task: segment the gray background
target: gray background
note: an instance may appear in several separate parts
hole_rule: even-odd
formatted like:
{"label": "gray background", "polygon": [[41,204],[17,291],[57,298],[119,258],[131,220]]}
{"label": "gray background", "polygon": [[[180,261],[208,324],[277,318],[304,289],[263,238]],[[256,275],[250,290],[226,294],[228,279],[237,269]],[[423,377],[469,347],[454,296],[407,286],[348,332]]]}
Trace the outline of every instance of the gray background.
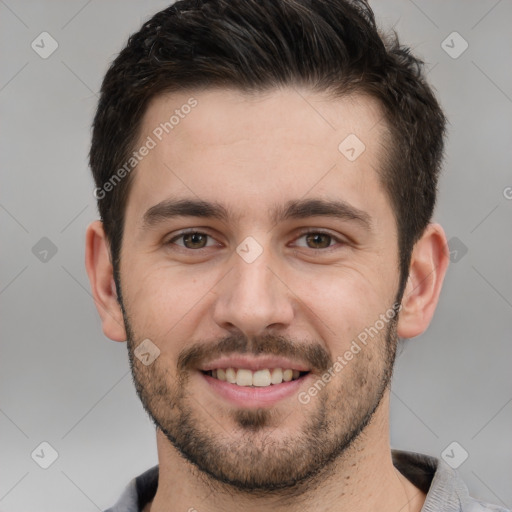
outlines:
{"label": "gray background", "polygon": [[[0,0],[1,75],[0,92],[2,182],[0,204],[3,246],[0,279],[2,341],[0,364],[0,511],[95,511],[111,506],[129,480],[158,461],[153,427],[136,398],[129,371],[125,344],[111,342],[103,335],[84,267],[84,238],[86,226],[97,217],[92,180],[87,166],[90,126],[103,73],[128,36],[151,14],[168,5],[163,1],[28,1]],[[510,341],[512,300],[510,215],[512,209],[511,190],[512,69],[510,65],[512,4],[510,0],[431,2],[395,1],[373,3],[381,26],[395,28],[401,36],[428,63],[429,78],[437,90],[450,121],[447,157],[435,219],[442,223],[451,242],[452,259],[436,316],[425,334],[408,342],[397,363],[391,406],[391,438],[393,447],[438,455],[455,440],[470,454],[459,468],[473,496],[512,507],[512,442],[511,438],[512,400],[510,363],[512,352]],[[49,32],[60,46],[47,60],[40,57],[30,46],[43,30]],[[30,456],[43,440],[59,452],[57,460],[45,471]],[[469,43],[467,51],[453,59],[440,44],[455,30]],[[38,243],[43,236],[51,240],[58,252],[44,256]],[[461,50],[462,39],[447,40],[452,53]]]}

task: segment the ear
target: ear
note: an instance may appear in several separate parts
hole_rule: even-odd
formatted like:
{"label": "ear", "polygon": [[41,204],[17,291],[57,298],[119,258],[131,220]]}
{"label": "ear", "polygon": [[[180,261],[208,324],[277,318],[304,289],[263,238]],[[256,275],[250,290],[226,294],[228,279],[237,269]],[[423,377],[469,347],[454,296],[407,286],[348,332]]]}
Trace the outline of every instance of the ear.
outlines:
{"label": "ear", "polygon": [[443,228],[438,224],[429,224],[421,238],[416,243],[413,249],[409,271],[409,276],[403,296],[397,329],[398,336],[404,338],[412,338],[422,333],[428,328],[437,305],[442,285],[449,263],[449,254],[446,237]]}
{"label": "ear", "polygon": [[113,268],[110,255],[109,245],[105,235],[102,222],[98,220],[91,223],[88,227],[86,233],[86,253],[85,264],[89,279],[94,300],[98,311],[102,321],[102,328],[105,335],[109,338],[115,341],[126,341],[127,338],[121,308],[118,302],[117,294],[113,276]]}

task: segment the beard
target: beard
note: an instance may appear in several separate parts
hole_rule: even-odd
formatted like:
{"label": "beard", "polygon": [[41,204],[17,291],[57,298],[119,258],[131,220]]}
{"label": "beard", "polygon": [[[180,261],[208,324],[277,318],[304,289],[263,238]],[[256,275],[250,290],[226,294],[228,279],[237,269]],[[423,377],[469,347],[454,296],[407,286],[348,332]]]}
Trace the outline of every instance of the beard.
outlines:
{"label": "beard", "polygon": [[[144,408],[156,426],[179,453],[199,470],[196,474],[209,485],[221,484],[251,495],[264,495],[270,492],[298,495],[316,485],[355,443],[371,420],[390,384],[396,353],[398,312],[378,334],[353,357],[307,405],[297,401],[288,407],[287,415],[283,414],[280,404],[273,408],[245,409],[232,407],[224,409],[212,407],[212,402],[190,389],[191,376],[198,373],[199,363],[209,358],[227,354],[275,355],[288,357],[305,362],[311,368],[315,383],[335,363],[320,343],[299,344],[282,336],[268,335],[249,339],[242,335],[231,335],[219,341],[198,343],[188,347],[180,353],[176,366],[165,365],[164,357],[159,357],[150,366],[144,366],[134,355],[136,336],[123,306],[122,307],[127,336],[130,365],[136,390]],[[287,417],[300,411],[303,421],[295,422],[292,430],[283,428]]]}

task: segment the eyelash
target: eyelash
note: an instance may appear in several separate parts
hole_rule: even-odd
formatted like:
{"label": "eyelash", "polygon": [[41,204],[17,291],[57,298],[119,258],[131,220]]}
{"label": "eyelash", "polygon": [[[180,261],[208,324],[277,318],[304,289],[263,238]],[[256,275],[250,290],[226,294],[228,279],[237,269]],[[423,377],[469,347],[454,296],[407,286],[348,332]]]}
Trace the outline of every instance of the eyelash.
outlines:
{"label": "eyelash", "polygon": [[[320,230],[306,230],[301,232],[295,240],[302,238],[308,235],[323,235],[327,236],[331,238],[331,242],[335,242],[338,244],[346,245],[346,242],[338,238],[332,234],[328,232]],[[172,245],[175,241],[180,239],[187,235],[199,234],[213,239],[213,237],[207,233],[192,229],[192,230],[183,231],[169,240],[163,245]],[[329,246],[325,248],[321,248],[317,249],[305,247],[300,247],[303,249],[309,249],[314,251],[318,251],[329,252],[337,247],[335,246]],[[179,245],[180,248],[189,251],[201,252],[204,249],[208,249],[208,247],[204,247],[196,249],[191,249],[184,246]]]}

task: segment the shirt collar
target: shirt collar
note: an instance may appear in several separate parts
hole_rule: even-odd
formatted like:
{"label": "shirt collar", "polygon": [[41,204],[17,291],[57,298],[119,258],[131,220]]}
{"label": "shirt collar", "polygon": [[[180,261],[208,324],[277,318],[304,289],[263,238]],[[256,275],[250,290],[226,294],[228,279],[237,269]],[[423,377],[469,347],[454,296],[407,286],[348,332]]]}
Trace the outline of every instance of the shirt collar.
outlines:
{"label": "shirt collar", "polygon": [[[458,512],[466,508],[465,504],[472,500],[469,496],[467,488],[456,471],[443,461],[434,457],[412,452],[397,450],[391,450],[393,464],[403,475],[417,487],[427,494],[426,500],[420,512],[436,512],[440,510],[444,512]],[[158,484],[159,466],[156,465],[132,480],[114,507],[104,512],[140,512],[155,496]]]}

